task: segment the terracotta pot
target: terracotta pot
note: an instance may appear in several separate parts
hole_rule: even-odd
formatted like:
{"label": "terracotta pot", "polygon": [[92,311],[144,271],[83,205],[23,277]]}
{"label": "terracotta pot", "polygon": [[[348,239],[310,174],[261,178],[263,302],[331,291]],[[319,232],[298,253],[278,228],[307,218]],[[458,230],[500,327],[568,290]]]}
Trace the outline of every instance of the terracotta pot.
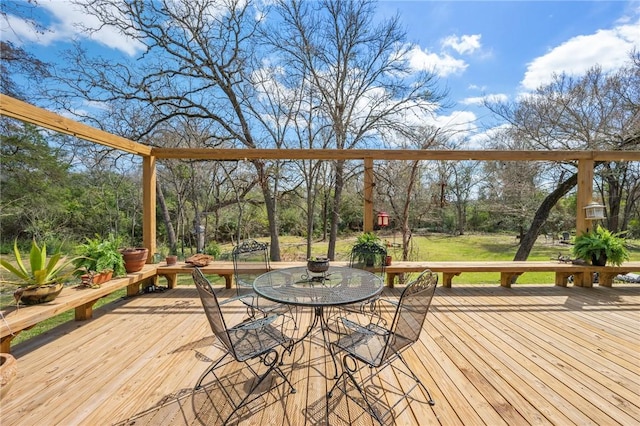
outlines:
{"label": "terracotta pot", "polygon": [[134,249],[128,249],[121,251],[124,259],[126,272],[128,273],[132,273],[140,271],[146,263],[148,255],[148,248],[136,248]]}
{"label": "terracotta pot", "polygon": [[390,266],[392,262],[392,256],[388,255],[385,258],[385,266]]}
{"label": "terracotta pot", "polygon": [[113,271],[106,272],[90,275],[92,274],[86,274],[81,276],[82,284],[89,286],[98,286],[110,280],[113,275]]}
{"label": "terracotta pot", "polygon": [[55,283],[50,285],[40,286],[35,286],[19,289],[14,292],[14,297],[17,301],[26,305],[32,305],[49,302],[55,299],[59,295],[63,288],[63,283]]}
{"label": "terracotta pot", "polygon": [[166,264],[169,265],[175,265],[177,262],[177,256],[175,255],[168,255],[170,256],[166,256]]}
{"label": "terracotta pot", "polygon": [[4,397],[13,383],[18,373],[17,362],[13,356],[7,353],[0,353],[0,400]]}

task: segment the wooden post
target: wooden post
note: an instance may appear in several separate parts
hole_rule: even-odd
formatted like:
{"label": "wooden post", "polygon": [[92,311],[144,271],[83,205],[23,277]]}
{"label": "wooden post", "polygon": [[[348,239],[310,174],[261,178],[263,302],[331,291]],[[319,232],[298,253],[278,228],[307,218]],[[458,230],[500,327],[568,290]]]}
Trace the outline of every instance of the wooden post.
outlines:
{"label": "wooden post", "polygon": [[143,243],[144,247],[148,248],[148,254],[147,263],[151,263],[156,250],[156,156],[143,156],[143,219]]}
{"label": "wooden post", "polygon": [[580,235],[584,232],[588,231],[591,226],[590,221],[586,220],[585,209],[584,209],[592,200],[593,192],[594,160],[590,159],[580,159],[578,162],[578,172],[576,218],[576,235]]}
{"label": "wooden post", "polygon": [[367,157],[369,158],[364,158],[364,201],[363,228],[364,232],[373,232],[373,188],[375,184],[374,182],[373,169],[373,158]]}
{"label": "wooden post", "polygon": [[[586,213],[584,208],[592,201],[593,192],[594,160],[590,159],[580,159],[578,162],[578,172],[576,218],[576,235],[580,235],[585,232],[587,232],[592,225],[586,218]],[[584,274],[578,274],[574,275],[574,285],[582,287],[592,287],[592,273],[586,273]]]}

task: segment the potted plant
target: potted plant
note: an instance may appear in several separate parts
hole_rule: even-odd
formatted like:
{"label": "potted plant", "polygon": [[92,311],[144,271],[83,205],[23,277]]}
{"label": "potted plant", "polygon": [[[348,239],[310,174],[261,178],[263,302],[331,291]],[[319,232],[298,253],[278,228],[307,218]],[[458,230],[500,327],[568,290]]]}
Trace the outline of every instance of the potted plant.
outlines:
{"label": "potted plant", "polygon": [[140,271],[146,263],[148,255],[148,249],[143,247],[133,247],[129,248],[126,248],[121,251],[125,264],[125,268],[127,273],[132,273]]}
{"label": "potted plant", "polygon": [[75,259],[66,259],[58,250],[48,258],[46,244],[38,245],[34,239],[31,245],[29,256],[29,268],[26,267],[16,241],[14,243],[14,251],[17,267],[6,259],[0,259],[0,267],[13,275],[15,279],[14,283],[20,287],[13,293],[17,303],[21,302],[28,305],[48,302],[55,299],[62,290],[65,279],[73,273],[72,265]]}
{"label": "potted plant", "polygon": [[572,249],[573,255],[597,266],[605,266],[608,262],[619,267],[624,261],[629,259],[629,254],[625,244],[625,240],[621,237],[622,233],[613,233],[599,225],[597,227],[576,237]]}
{"label": "potted plant", "polygon": [[361,263],[368,267],[373,267],[376,263],[376,259],[385,259],[387,254],[386,248],[378,236],[371,232],[360,234],[357,239],[351,251],[352,262]]}
{"label": "potted plant", "polygon": [[113,276],[121,276],[126,275],[125,263],[122,255],[119,250],[120,240],[112,235],[107,239],[103,240],[96,236],[96,238],[87,238],[85,243],[77,246],[76,252],[80,257],[74,260],[74,266],[78,269],[73,273],[82,279],[85,285],[93,286],[98,285],[109,280]]}
{"label": "potted plant", "polygon": [[166,264],[169,265],[174,265],[178,262],[177,261],[178,256],[174,254],[167,254],[165,257]]}
{"label": "potted plant", "polygon": [[317,256],[315,257],[310,257],[307,261],[307,267],[308,271],[315,273],[322,273],[327,271],[329,267],[329,258],[322,256]]}

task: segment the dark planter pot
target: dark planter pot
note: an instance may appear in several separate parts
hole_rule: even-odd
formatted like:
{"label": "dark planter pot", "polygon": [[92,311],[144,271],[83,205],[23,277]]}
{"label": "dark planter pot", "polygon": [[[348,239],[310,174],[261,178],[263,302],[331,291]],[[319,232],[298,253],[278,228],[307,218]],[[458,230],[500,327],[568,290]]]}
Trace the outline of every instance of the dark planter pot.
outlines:
{"label": "dark planter pot", "polygon": [[177,256],[175,255],[169,255],[165,258],[167,266],[168,265],[175,265],[177,262]]}
{"label": "dark planter pot", "polygon": [[326,260],[308,260],[307,263],[307,268],[310,272],[317,273],[322,273],[327,271],[329,267],[329,261],[328,259]]}
{"label": "dark planter pot", "polygon": [[148,255],[148,248],[137,248],[135,249],[131,249],[123,250],[122,253],[124,259],[126,272],[128,273],[132,273],[140,271],[146,263]]}
{"label": "dark planter pot", "polygon": [[597,266],[606,266],[607,261],[607,257],[606,254],[602,253],[599,257],[594,254],[593,253],[591,257],[592,265]]}
{"label": "dark planter pot", "polygon": [[27,305],[32,305],[49,302],[55,299],[59,295],[63,288],[63,283],[50,284],[50,285],[21,288],[14,292],[14,298],[20,303]]}

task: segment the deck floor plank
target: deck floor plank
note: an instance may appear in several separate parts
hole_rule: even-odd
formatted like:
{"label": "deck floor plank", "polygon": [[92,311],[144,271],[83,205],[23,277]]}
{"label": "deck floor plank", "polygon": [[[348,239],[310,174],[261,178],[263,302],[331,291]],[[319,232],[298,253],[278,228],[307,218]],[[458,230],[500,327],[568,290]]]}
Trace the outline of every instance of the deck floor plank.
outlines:
{"label": "deck floor plank", "polygon": [[[437,405],[401,402],[394,411],[392,424],[406,425],[507,424],[579,424],[636,425],[640,416],[640,366],[637,361],[640,345],[640,285],[616,283],[612,288],[557,287],[552,285],[514,285],[511,289],[488,285],[465,286],[459,283],[452,288],[438,288],[421,338],[404,357],[430,391]],[[19,376],[0,405],[0,422],[3,426],[63,424],[70,425],[186,425],[217,424],[232,410],[217,384],[208,384],[199,391],[192,390],[199,376],[222,352],[211,333],[194,286],[181,286],[172,290],[123,299],[96,310],[93,320],[66,323],[42,335],[11,348],[18,361]],[[329,401],[329,420],[325,414],[327,410],[326,390],[333,384],[333,363],[322,345],[322,336],[317,334],[297,345],[282,367],[298,391],[292,395],[285,384],[264,394],[233,418],[232,424],[253,425],[375,425],[361,407],[336,393]],[[387,406],[413,383],[389,368],[374,384],[389,389],[381,408]],[[234,392],[240,393],[248,377],[232,363],[220,372]],[[239,321],[247,314],[241,306],[229,310],[230,323]],[[398,297],[402,288],[385,289],[385,297]],[[303,315],[298,332],[304,330],[311,317],[308,311]],[[221,297],[234,296],[234,290],[220,290]],[[413,393],[426,400],[419,387]]]}
{"label": "deck floor plank", "polygon": [[[554,371],[554,375],[545,381],[550,383],[554,378],[557,382],[556,389],[568,399],[570,406],[581,407],[580,411],[597,424],[609,424],[613,422],[611,417],[620,418],[621,423],[633,422],[633,417],[630,417],[608,402],[603,402],[609,396],[606,388],[597,385],[591,376],[593,373],[593,369],[581,362],[574,352],[574,358],[565,363],[557,361],[559,354],[557,350],[546,351],[534,341],[536,336],[532,333],[526,335],[527,331],[536,327],[536,321],[525,322],[521,321],[505,323],[498,327],[494,324],[500,324],[501,318],[497,315],[494,322],[485,320],[484,328],[491,329],[498,333],[499,327],[508,332],[508,337],[502,337],[501,341],[511,341],[514,348],[532,362],[539,368],[541,372]],[[567,338],[567,334],[559,333],[556,339],[559,343]],[[492,301],[499,301],[499,298],[493,298]],[[559,324],[564,321],[556,319]],[[518,318],[518,314],[514,313],[514,317]]]}

